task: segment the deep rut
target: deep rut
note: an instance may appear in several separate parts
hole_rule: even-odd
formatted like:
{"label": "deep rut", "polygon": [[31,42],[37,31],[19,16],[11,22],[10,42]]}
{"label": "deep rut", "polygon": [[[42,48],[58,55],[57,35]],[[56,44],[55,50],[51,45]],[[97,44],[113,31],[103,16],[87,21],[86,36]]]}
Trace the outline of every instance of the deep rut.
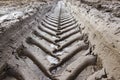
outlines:
{"label": "deep rut", "polygon": [[[18,66],[16,64],[14,65],[12,64],[17,62],[16,61],[12,62],[7,62],[8,67],[7,74],[14,77],[18,80],[64,80],[94,80],[92,79],[86,79],[95,72],[94,68],[97,61],[97,56],[92,52],[93,48],[90,44],[90,43],[87,39],[87,35],[83,33],[82,32],[75,18],[67,11],[63,2],[61,1],[59,1],[57,5],[53,11],[47,14],[46,15],[39,24],[32,32],[31,35],[26,38],[26,40],[24,40],[22,45],[16,50],[18,54],[18,56],[22,60],[16,63],[21,63],[24,65]],[[100,78],[102,78],[103,74],[104,76],[105,74],[104,70],[103,73]],[[95,76],[91,77],[94,78],[94,77]]]}

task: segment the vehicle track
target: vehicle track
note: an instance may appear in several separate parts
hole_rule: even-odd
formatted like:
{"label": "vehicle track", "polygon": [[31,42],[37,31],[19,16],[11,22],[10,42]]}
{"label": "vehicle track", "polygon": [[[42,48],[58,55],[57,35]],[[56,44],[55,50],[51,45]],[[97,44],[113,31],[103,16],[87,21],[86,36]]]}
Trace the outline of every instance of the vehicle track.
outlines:
{"label": "vehicle track", "polygon": [[[39,24],[39,26],[32,31],[31,35],[26,38],[26,40],[24,40],[22,45],[16,50],[18,55],[22,61],[17,63],[21,63],[25,65],[21,66],[18,66],[9,64],[13,62],[11,62],[10,61],[7,63],[8,67],[7,73],[14,78],[10,80],[87,80],[87,78],[95,72],[94,68],[95,68],[97,60],[97,56],[92,52],[93,48],[90,44],[90,43],[87,39],[87,35],[81,32],[80,27],[77,22],[75,18],[65,9],[65,6],[63,2],[61,1],[60,0],[55,8],[53,13],[50,13],[45,16]],[[104,71],[104,74],[101,76],[106,75]],[[14,62],[15,64],[16,62],[16,61]]]}

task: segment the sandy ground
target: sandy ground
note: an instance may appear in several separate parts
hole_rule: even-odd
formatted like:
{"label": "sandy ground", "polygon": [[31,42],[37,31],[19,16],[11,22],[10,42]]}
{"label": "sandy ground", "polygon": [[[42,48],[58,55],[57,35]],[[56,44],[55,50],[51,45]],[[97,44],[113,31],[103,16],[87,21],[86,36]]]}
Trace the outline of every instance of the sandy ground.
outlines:
{"label": "sandy ground", "polygon": [[[100,60],[102,67],[105,68],[106,71],[108,76],[108,80],[120,80],[120,40],[120,17],[119,13],[120,9],[120,2],[118,1],[106,1],[102,0],[102,1],[97,0],[93,1],[89,0],[85,0],[85,2],[83,1],[81,5],[80,2],[81,1],[76,1],[68,0],[72,2],[66,2],[66,5],[69,10],[73,16],[77,19],[79,23],[82,27],[83,33],[85,33],[89,35],[89,41],[93,44],[91,45],[95,45],[95,48],[94,53],[97,54]],[[39,2],[41,3],[34,1],[12,1],[0,1],[1,6],[0,7],[0,32],[1,34],[5,32],[8,29],[12,27],[11,25],[15,24],[15,23],[25,19],[33,15],[37,11],[37,7],[47,2]],[[24,29],[24,33],[25,33],[29,32],[30,29]],[[28,27],[29,23],[29,21],[27,21],[28,25],[24,25],[24,26],[29,28],[31,27]],[[17,47],[20,43],[17,41],[16,41]],[[15,37],[15,41],[16,40],[19,39],[17,35],[17,39]],[[31,23],[33,26],[32,22],[35,23],[34,19]],[[8,47],[8,52],[9,54],[10,50]],[[20,34],[20,36],[24,36],[21,34]],[[5,52],[7,53],[7,49]],[[27,32],[25,31],[28,30]],[[22,37],[21,40],[23,39]],[[12,40],[11,43],[12,45]],[[49,4],[48,2],[47,4]],[[14,37],[16,36],[12,36]],[[19,43],[18,45],[17,43]],[[13,46],[12,48],[14,48]]]}
{"label": "sandy ground", "polygon": [[[120,2],[118,1],[104,1],[94,0],[96,1],[90,0],[86,0],[80,4],[80,2],[79,1],[75,1],[71,0],[72,1],[68,1],[66,4],[68,8],[71,12],[78,20],[80,24],[81,26],[82,24],[83,33],[87,33],[89,35],[89,39],[92,44],[95,45],[95,51],[94,51],[100,58],[102,62],[103,67],[106,69],[107,73],[111,78],[110,80],[120,80],[120,62],[120,33],[120,15],[119,17],[120,9]],[[84,1],[84,0],[80,0],[83,1]]]}

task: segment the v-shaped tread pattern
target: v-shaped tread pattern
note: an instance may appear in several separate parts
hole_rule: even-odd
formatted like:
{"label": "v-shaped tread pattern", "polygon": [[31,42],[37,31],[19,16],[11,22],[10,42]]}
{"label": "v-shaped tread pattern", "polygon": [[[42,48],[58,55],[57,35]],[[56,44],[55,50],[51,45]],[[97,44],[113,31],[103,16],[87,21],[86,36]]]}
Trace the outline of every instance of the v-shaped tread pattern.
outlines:
{"label": "v-shaped tread pattern", "polygon": [[[31,36],[28,36],[24,42],[24,44],[18,48],[18,53],[20,57],[28,57],[44,74],[46,76],[52,80],[75,80],[75,79],[86,67],[90,65],[94,65],[96,61],[96,56],[91,54],[91,51],[89,42],[86,37],[81,31],[76,19],[70,14],[67,11],[64,6],[66,6],[60,1],[56,7],[55,7],[54,11],[55,12],[48,15],[45,15],[45,16],[39,24],[39,26],[32,31]],[[59,69],[62,71],[58,77],[57,74],[58,76],[57,70],[58,72],[60,71],[56,69],[60,67],[62,68],[63,65],[66,65],[65,69]],[[83,50],[84,54],[87,50],[89,52],[84,55],[80,54]],[[33,51],[35,50],[38,50],[38,52]],[[72,59],[75,57],[76,57],[76,59]],[[33,79],[36,80],[38,79]],[[79,56],[77,56],[78,54]],[[81,56],[79,55],[83,55]]]}

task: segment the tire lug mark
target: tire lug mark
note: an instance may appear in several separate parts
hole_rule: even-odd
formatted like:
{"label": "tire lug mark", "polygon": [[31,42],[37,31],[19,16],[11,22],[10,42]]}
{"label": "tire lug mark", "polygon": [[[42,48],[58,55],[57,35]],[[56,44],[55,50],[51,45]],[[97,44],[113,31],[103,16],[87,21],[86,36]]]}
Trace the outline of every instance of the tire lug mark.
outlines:
{"label": "tire lug mark", "polygon": [[56,51],[60,51],[64,49],[66,47],[70,45],[76,41],[79,40],[83,39],[82,38],[82,36],[74,38],[73,39],[68,42],[67,42],[60,47],[55,51],[54,50],[54,54]]}
{"label": "tire lug mark", "polygon": [[44,19],[43,20],[44,22],[54,27],[55,29],[57,26],[58,25],[54,23],[49,21],[50,20]]}
{"label": "tire lug mark", "polygon": [[60,59],[58,57],[54,55],[51,51],[44,46],[42,45],[44,44],[40,43],[34,39],[30,37],[29,36],[26,40],[27,43],[29,44],[33,44],[39,47],[40,48],[49,55],[50,55],[55,58]]}
{"label": "tire lug mark", "polygon": [[46,18],[47,20],[53,23],[58,24],[58,21],[53,20],[49,18]]}
{"label": "tire lug mark", "polygon": [[56,31],[53,31],[51,28],[50,30],[48,25],[47,27],[45,26],[44,26],[43,22],[41,22],[40,27],[45,30],[54,35],[55,35]]}
{"label": "tire lug mark", "polygon": [[78,34],[70,35],[72,36],[62,41],[61,41],[57,43],[61,45],[61,46],[65,44],[75,38],[79,37],[80,40],[83,40],[83,36],[84,38],[83,34],[77,33]]}
{"label": "tire lug mark", "polygon": [[59,16],[53,13],[54,14],[50,14],[48,17],[58,20],[58,18]]}
{"label": "tire lug mark", "polygon": [[40,69],[45,75],[51,79],[53,78],[51,73],[49,71],[49,65],[46,61],[41,59],[42,55],[41,57],[34,53],[33,53],[27,49],[28,48],[24,46],[20,46],[18,49],[18,52],[19,56],[26,56],[30,58]]}
{"label": "tire lug mark", "polygon": [[63,27],[59,28],[59,30],[67,29],[73,27],[78,26],[78,24],[72,24],[74,25],[70,25]]}
{"label": "tire lug mark", "polygon": [[54,44],[55,45],[59,45],[57,44],[53,41],[51,40],[53,39],[48,38],[45,36],[41,34],[37,31],[34,30],[33,33],[34,34],[37,36],[42,38],[49,42]]}
{"label": "tire lug mark", "polygon": [[65,29],[62,31],[58,33],[57,34],[57,35],[61,35],[72,30],[76,28],[77,26],[73,27],[71,27],[67,29]]}
{"label": "tire lug mark", "polygon": [[41,22],[42,25],[47,28],[53,31],[58,32],[58,30],[51,27],[48,27],[52,25],[47,25],[43,22]]}
{"label": "tire lug mark", "polygon": [[70,20],[68,19],[73,18],[73,16],[69,16],[71,15],[67,16],[68,17],[64,16],[59,19],[61,20]]}
{"label": "tire lug mark", "polygon": [[58,20],[59,19],[55,19],[51,17],[47,17],[47,18],[57,22]]}
{"label": "tire lug mark", "polygon": [[57,16],[52,14],[47,17],[55,18],[54,19],[58,20],[59,16]]}
{"label": "tire lug mark", "polygon": [[77,21],[73,22],[72,22],[68,24],[66,24],[60,27],[63,29],[64,29],[73,25],[77,23]]}
{"label": "tire lug mark", "polygon": [[50,69],[51,71],[59,66],[63,64],[76,54],[82,50],[86,50],[88,48],[88,44],[86,44],[76,47],[74,47],[74,48],[70,53],[63,56],[60,62],[56,65],[51,67]]}
{"label": "tire lug mark", "polygon": [[35,30],[32,32],[32,33],[39,37],[41,37],[48,41],[48,42],[53,43],[55,43],[51,40],[53,39],[50,39],[45,36],[39,32]]}
{"label": "tire lug mark", "polygon": [[73,32],[64,36],[57,40],[55,40],[56,43],[61,41],[64,40],[72,35],[73,35],[79,32],[78,30],[77,30]]}
{"label": "tire lug mark", "polygon": [[72,19],[74,18],[72,17],[68,18],[67,18],[60,21],[62,23]]}
{"label": "tire lug mark", "polygon": [[60,77],[58,77],[58,80],[74,80],[80,72],[86,68],[87,66],[91,65],[95,65],[97,57],[93,55],[89,55],[85,56],[80,56],[77,60],[73,62],[69,65],[67,67],[62,73]]}
{"label": "tire lug mark", "polygon": [[54,36],[58,38],[60,37],[58,36],[57,35],[50,32],[44,29],[39,26],[37,27],[44,32],[48,33],[49,35]]}
{"label": "tire lug mark", "polygon": [[72,23],[70,22],[75,21],[75,19],[71,19],[69,20],[62,23],[61,22],[61,26],[66,25],[64,24]]}
{"label": "tire lug mark", "polygon": [[61,20],[68,19],[69,18],[73,18],[73,17],[69,15],[70,16],[66,15],[67,16],[63,15],[61,18]]}

